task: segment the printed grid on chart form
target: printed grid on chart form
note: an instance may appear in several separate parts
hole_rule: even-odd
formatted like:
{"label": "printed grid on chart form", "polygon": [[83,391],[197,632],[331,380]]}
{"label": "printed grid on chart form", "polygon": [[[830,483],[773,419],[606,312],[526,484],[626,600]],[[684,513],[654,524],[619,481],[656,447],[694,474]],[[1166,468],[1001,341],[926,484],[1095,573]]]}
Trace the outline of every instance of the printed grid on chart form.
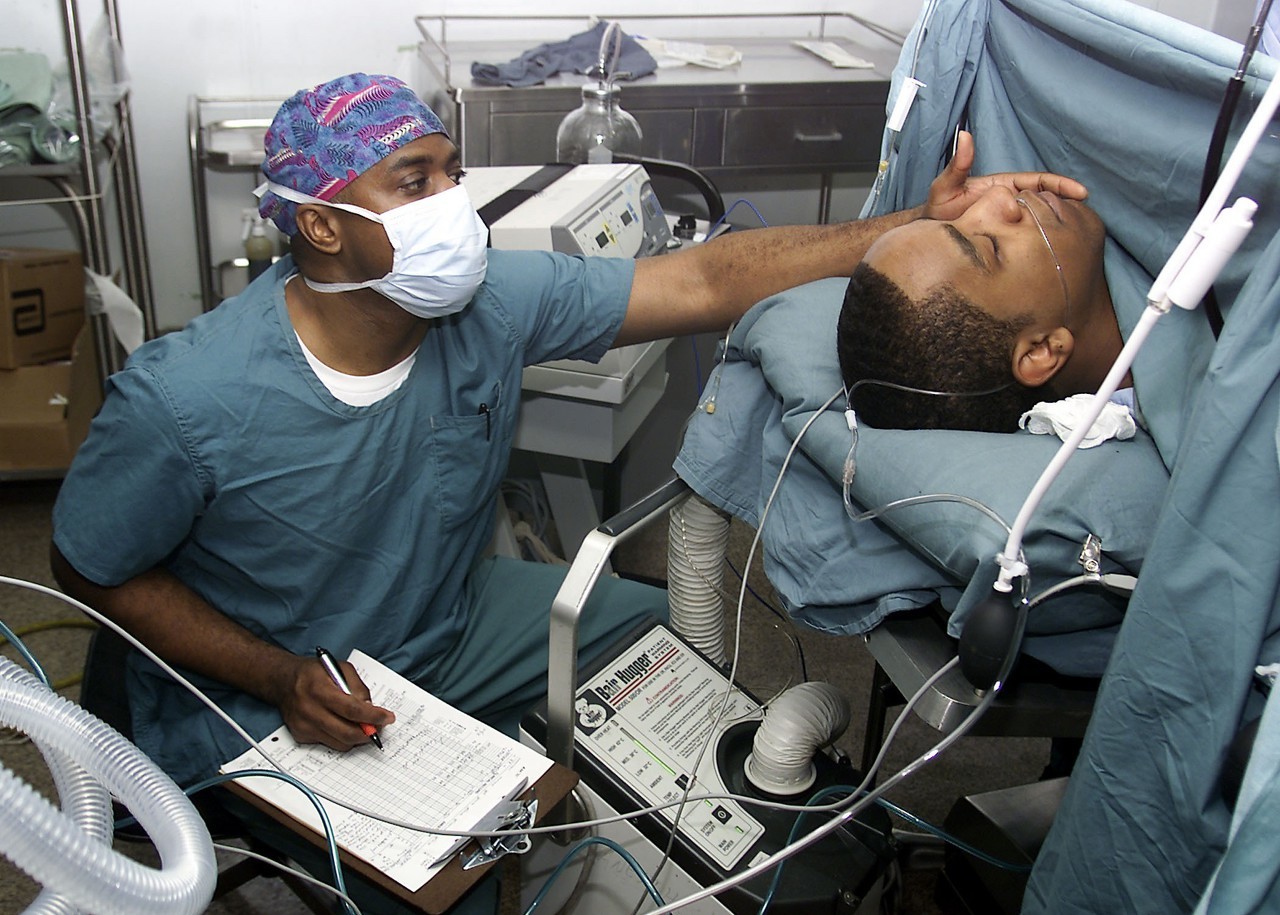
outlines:
{"label": "printed grid on chart form", "polygon": [[425,825],[454,826],[457,813],[491,790],[496,779],[512,769],[512,752],[466,734],[463,725],[445,720],[421,720],[424,716],[416,712],[407,719],[397,720],[393,735],[385,735],[388,744],[394,735],[394,753],[389,745],[385,754],[372,746],[334,755],[322,764],[297,772],[309,785],[326,793],[344,797],[353,803],[384,814],[421,822]]}

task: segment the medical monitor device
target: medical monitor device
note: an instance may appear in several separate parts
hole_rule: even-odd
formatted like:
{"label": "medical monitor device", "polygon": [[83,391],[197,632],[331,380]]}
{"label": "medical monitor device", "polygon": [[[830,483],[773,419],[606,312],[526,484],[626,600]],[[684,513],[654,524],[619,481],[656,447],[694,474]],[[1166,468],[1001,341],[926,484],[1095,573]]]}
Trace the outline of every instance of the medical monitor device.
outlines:
{"label": "medical monitor device", "polygon": [[[572,166],[505,166],[468,169],[463,182],[476,207],[489,226],[492,248],[511,250],[544,250],[589,256],[636,258],[664,253],[672,241],[672,234],[644,167],[635,164],[596,164]],[[512,205],[493,212],[492,208],[506,196]]]}
{"label": "medical monitor device", "polygon": [[[468,167],[462,183],[490,231],[490,247],[501,250],[543,250],[585,256],[636,258],[662,254],[678,246],[644,167],[637,164],[547,165]],[[637,389],[666,381],[656,362],[665,354],[667,340],[610,349],[597,364],[579,360],[556,360],[524,369],[523,388],[556,396],[614,404],[628,400]]]}

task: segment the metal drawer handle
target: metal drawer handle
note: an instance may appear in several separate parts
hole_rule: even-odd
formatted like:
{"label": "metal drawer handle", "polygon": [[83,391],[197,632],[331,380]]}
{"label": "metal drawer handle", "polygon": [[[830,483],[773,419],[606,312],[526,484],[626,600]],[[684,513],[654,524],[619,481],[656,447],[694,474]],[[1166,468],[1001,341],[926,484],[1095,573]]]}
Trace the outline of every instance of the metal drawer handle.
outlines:
{"label": "metal drawer handle", "polygon": [[843,135],[839,130],[833,129],[831,131],[821,134],[808,134],[798,130],[795,135],[796,141],[803,143],[832,142],[838,142],[843,140]]}

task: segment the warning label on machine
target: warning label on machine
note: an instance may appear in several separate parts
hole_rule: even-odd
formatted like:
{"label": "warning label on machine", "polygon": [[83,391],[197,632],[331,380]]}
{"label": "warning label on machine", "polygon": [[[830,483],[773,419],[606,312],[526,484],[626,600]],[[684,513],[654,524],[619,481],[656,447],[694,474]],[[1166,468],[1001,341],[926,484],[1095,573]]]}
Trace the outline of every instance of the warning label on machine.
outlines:
{"label": "warning label on machine", "polygon": [[[694,795],[724,791],[716,768],[714,746],[702,752],[714,725],[720,731],[755,712],[755,702],[728,683],[721,673],[660,625],[608,664],[579,690],[576,700],[576,727],[579,741],[618,778],[654,805],[679,800],[689,783],[690,770],[702,754]],[[737,864],[765,829],[731,799],[691,801],[680,815],[679,831],[727,871]],[[672,806],[661,811],[669,821],[674,821],[678,807]]]}

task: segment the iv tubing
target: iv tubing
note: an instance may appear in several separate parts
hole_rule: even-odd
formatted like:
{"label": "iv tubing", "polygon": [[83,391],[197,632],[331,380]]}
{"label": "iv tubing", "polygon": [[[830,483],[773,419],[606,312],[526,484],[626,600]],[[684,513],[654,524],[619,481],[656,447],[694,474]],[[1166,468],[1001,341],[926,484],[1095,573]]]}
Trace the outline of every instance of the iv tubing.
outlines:
{"label": "iv tubing", "polygon": [[994,588],[1007,593],[1012,589],[1011,580],[1026,574],[1026,566],[1020,559],[1023,537],[1031,518],[1051,485],[1087,434],[1129,370],[1135,356],[1163,312],[1150,304],[1145,310],[1101,386],[1090,402],[1086,415],[1060,447],[1029,493],[1011,527],[1004,551],[997,559],[1002,567]]}

